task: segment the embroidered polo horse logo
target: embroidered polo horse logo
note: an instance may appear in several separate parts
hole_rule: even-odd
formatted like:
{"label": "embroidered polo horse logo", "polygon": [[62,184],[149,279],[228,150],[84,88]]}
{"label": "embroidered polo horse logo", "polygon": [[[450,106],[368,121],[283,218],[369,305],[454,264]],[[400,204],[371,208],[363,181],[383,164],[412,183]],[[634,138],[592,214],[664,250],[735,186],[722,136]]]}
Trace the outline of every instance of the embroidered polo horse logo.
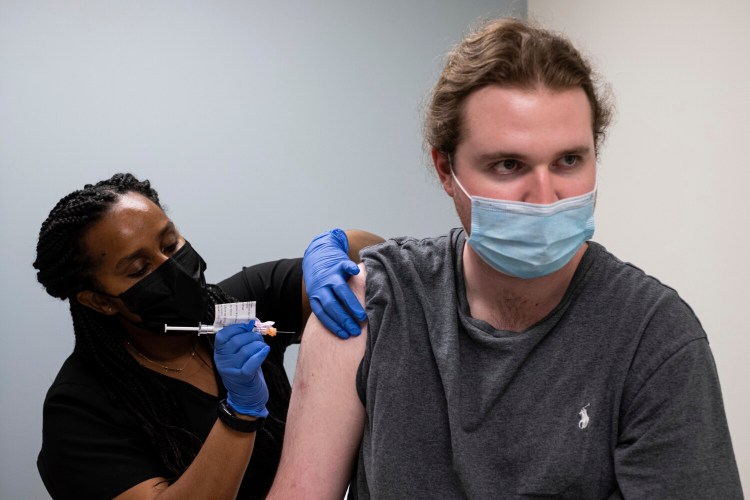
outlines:
{"label": "embroidered polo horse logo", "polygon": [[580,419],[578,425],[579,429],[584,429],[588,426],[589,422],[589,416],[588,416],[586,408],[587,408],[591,405],[589,404],[588,404],[582,408],[581,409],[578,413],[580,417]]}

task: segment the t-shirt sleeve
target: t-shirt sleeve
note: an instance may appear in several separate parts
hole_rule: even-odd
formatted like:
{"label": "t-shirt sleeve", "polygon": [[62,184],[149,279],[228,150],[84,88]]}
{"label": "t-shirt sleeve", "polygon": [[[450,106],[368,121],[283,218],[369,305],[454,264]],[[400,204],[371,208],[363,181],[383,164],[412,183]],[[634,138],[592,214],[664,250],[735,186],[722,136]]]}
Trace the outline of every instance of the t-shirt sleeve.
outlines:
{"label": "t-shirt sleeve", "polygon": [[150,478],[164,477],[165,473],[153,449],[153,445],[148,442],[138,424],[124,409],[116,408],[100,388],[77,384],[66,383],[53,386],[48,393],[44,406],[43,442],[37,463],[39,472],[48,491],[53,498],[111,498]]}
{"label": "t-shirt sleeve", "polygon": [[256,301],[256,315],[262,321],[275,321],[275,327],[279,330],[293,332],[292,334],[278,334],[277,338],[284,346],[300,342],[303,328],[302,321],[302,258],[296,258],[267,262],[244,268],[236,274],[220,282],[219,286],[228,294],[238,301]]}
{"label": "t-shirt sleeve", "polygon": [[629,401],[624,401],[620,435],[614,455],[617,479],[623,498],[658,498],[729,499],[742,498],[737,467],[732,448],[716,368],[707,340],[700,338],[689,342],[663,362],[648,376]]}

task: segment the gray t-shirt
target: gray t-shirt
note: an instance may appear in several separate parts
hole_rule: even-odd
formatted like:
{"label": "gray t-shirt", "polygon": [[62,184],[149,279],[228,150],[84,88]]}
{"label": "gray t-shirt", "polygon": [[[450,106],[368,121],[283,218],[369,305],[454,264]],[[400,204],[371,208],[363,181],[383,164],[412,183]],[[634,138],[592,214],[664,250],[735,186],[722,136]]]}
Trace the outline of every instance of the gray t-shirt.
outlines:
{"label": "gray t-shirt", "polygon": [[461,266],[465,231],[456,228],[446,236],[422,240],[400,238],[365,250],[362,254],[367,270],[366,299],[369,333],[365,355],[358,373],[357,388],[368,415],[350,495],[355,498],[561,498],[581,499],[632,498],[728,499],[743,498],[730,439],[716,370],[705,333],[696,317],[675,291],[631,265],[621,262],[595,242],[590,244],[561,303],[546,317],[523,333],[494,330],[488,323],[470,317]]}

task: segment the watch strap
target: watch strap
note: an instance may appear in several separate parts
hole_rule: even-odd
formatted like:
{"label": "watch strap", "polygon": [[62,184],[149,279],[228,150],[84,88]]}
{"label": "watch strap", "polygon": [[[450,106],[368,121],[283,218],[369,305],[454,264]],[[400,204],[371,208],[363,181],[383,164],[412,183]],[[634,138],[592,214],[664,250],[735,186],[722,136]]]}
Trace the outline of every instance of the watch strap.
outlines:
{"label": "watch strap", "polygon": [[238,417],[234,411],[224,398],[219,403],[217,408],[218,418],[226,425],[230,428],[237,431],[246,433],[257,432],[263,429],[265,418],[259,417],[254,420],[246,420]]}

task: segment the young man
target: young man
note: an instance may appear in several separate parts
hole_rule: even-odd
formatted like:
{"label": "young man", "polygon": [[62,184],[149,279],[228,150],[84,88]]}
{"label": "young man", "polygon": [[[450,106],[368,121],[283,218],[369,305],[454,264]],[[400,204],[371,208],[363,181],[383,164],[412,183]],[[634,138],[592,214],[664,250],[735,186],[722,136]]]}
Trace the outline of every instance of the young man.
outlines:
{"label": "young man", "polygon": [[742,498],[742,494],[713,359],[701,324],[676,292],[592,242],[596,188],[596,155],[611,114],[599,93],[589,65],[565,38],[516,20],[496,20],[466,38],[450,55],[427,112],[425,132],[435,168],[446,192],[453,199],[463,227],[433,240],[396,239],[363,252],[364,271],[349,282],[365,305],[369,320],[360,337],[340,342],[313,319],[306,330],[297,370],[282,461],[271,495],[286,498],[341,498],[351,478],[350,494],[356,498]]}

